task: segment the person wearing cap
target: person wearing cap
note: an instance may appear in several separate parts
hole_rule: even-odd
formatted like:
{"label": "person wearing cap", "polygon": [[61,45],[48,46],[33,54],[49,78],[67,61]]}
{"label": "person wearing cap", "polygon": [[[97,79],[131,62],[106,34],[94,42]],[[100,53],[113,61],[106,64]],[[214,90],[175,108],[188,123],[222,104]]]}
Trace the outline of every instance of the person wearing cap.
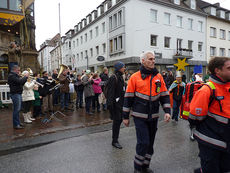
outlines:
{"label": "person wearing cap", "polygon": [[84,86],[84,91],[85,101],[85,105],[86,113],[90,115],[94,114],[90,111],[90,109],[92,102],[92,101],[94,94],[93,86],[92,85],[94,82],[91,75],[91,71],[90,70],[86,70],[85,74],[82,77],[82,83]]}
{"label": "person wearing cap", "polygon": [[107,106],[110,113],[110,116],[113,121],[112,130],[112,146],[116,147],[114,148],[122,149],[122,147],[119,142],[118,139],[120,130],[120,126],[122,122],[122,110],[124,98],[125,90],[125,83],[123,77],[123,75],[125,71],[125,65],[123,62],[117,61],[114,66],[115,72],[109,79],[107,83],[108,89],[107,102]]}
{"label": "person wearing cap", "polygon": [[183,93],[184,95],[185,89],[185,84],[182,80],[182,76],[181,71],[177,71],[176,75],[176,79],[171,85],[169,89],[169,91],[172,95],[173,99],[173,111],[172,120],[173,118],[176,122],[178,121],[179,109],[181,104]]}

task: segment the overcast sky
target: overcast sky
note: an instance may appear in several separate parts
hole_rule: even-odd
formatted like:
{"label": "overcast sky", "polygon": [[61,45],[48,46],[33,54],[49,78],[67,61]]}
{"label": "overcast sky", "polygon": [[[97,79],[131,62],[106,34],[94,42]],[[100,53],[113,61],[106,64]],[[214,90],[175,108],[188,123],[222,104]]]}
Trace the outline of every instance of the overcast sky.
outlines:
{"label": "overcast sky", "polygon": [[[84,18],[104,1],[105,0],[35,0],[35,11],[36,33],[36,46],[39,51],[40,47],[40,46],[46,39],[54,37],[59,31],[58,3],[62,4],[61,5],[61,31],[62,37],[69,29],[73,29],[75,25],[79,22]],[[204,0],[211,3],[213,3],[220,2],[222,7],[229,9],[230,9],[230,0]]]}

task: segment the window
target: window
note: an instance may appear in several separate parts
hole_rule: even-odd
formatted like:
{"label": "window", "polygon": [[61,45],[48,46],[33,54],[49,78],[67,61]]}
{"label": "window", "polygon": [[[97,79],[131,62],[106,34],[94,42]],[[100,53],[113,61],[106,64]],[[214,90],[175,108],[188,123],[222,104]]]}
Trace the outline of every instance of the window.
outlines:
{"label": "window", "polygon": [[77,46],[79,46],[79,40],[77,38]]}
{"label": "window", "polygon": [[85,35],[85,42],[87,42],[87,32]]}
{"label": "window", "polygon": [[212,27],[210,27],[210,37],[216,37],[216,28]]}
{"label": "window", "polygon": [[88,51],[86,49],[85,51],[85,57],[89,56],[88,55]]}
{"label": "window", "polygon": [[170,13],[164,13],[164,23],[168,25],[170,25]]}
{"label": "window", "polygon": [[225,19],[225,12],[224,11],[220,11],[220,17],[224,19]]}
{"label": "window", "polygon": [[151,9],[150,12],[150,20],[151,22],[155,22],[156,24],[157,20],[157,10],[155,10]]}
{"label": "window", "polygon": [[99,55],[99,46],[96,46],[96,55]]}
{"label": "window", "polygon": [[68,49],[68,43],[66,41],[66,49]]}
{"label": "window", "polygon": [[73,41],[73,48],[75,48],[75,41]]}
{"label": "window", "polygon": [[113,15],[113,28],[116,28],[117,26],[117,13]]}
{"label": "window", "polygon": [[83,44],[83,36],[79,37],[81,38],[81,44]]}
{"label": "window", "polygon": [[3,0],[2,2],[1,0],[0,7],[1,8],[8,8],[7,2],[8,4],[7,0]]}
{"label": "window", "polygon": [[180,0],[174,0],[174,4],[180,5]]}
{"label": "window", "polygon": [[216,47],[210,47],[210,56],[215,56],[216,52]]}
{"label": "window", "polygon": [[103,22],[102,25],[102,34],[106,33],[105,32],[105,22]]}
{"label": "window", "polygon": [[177,16],[177,25],[175,26],[182,28],[182,17],[181,16]]}
{"label": "window", "polygon": [[216,8],[212,7],[211,8],[211,15],[217,16],[216,15]]}
{"label": "window", "polygon": [[191,0],[191,9],[196,9],[196,0]]}
{"label": "window", "polygon": [[113,53],[113,40],[110,40],[110,53]]}
{"label": "window", "polygon": [[220,53],[219,51],[220,56],[225,56],[225,48],[220,48]]}
{"label": "window", "polygon": [[118,45],[118,50],[123,50],[123,36],[122,35],[118,37],[118,43],[119,47]]}
{"label": "window", "polygon": [[203,22],[202,21],[198,21],[198,32],[203,32]]}
{"label": "window", "polygon": [[150,42],[150,45],[153,46],[157,46],[157,37],[158,36],[154,35],[149,36],[151,37],[150,40],[151,38]]}
{"label": "window", "polygon": [[203,43],[202,42],[198,42],[198,51],[202,51]]}
{"label": "window", "polygon": [[189,17],[188,22],[188,28],[189,30],[193,30],[193,19],[190,19]]}
{"label": "window", "polygon": [[225,30],[220,29],[220,39],[225,39],[226,38],[225,34]]}
{"label": "window", "polygon": [[94,38],[93,37],[93,33],[91,29],[90,31],[90,39]]}
{"label": "window", "polygon": [[102,44],[103,49],[103,53],[106,53],[106,44],[104,44],[106,43]]}
{"label": "window", "polygon": [[118,13],[118,26],[122,25],[122,11],[121,9]]}
{"label": "window", "polygon": [[77,61],[79,61],[79,54],[77,54]]}
{"label": "window", "polygon": [[193,41],[189,40],[188,41],[188,49],[192,50],[192,47]]}
{"label": "window", "polygon": [[71,49],[71,41],[69,41],[69,49]]}
{"label": "window", "polygon": [[91,48],[90,51],[90,56],[93,57],[93,48]]}
{"label": "window", "polygon": [[98,25],[95,29],[96,34],[96,38],[98,36],[99,32]]}
{"label": "window", "polygon": [[[9,0],[9,9],[15,11],[21,11],[21,9],[19,8],[21,4],[21,0]],[[3,3],[5,6],[4,2]]]}
{"label": "window", "polygon": [[230,49],[228,49],[228,57],[230,57]]}
{"label": "window", "polygon": [[114,51],[117,51],[118,49],[118,42],[117,38],[114,38]]}
{"label": "window", "polygon": [[230,31],[228,31],[228,39],[230,42]]}
{"label": "window", "polygon": [[83,52],[81,52],[81,60],[83,60]]}
{"label": "window", "polygon": [[112,30],[113,28],[112,20],[112,16],[110,17],[109,18],[109,30]]}
{"label": "window", "polygon": [[170,48],[170,37],[165,37],[164,40],[164,47],[166,48]]}
{"label": "window", "polygon": [[182,48],[182,39],[177,39],[177,50]]}

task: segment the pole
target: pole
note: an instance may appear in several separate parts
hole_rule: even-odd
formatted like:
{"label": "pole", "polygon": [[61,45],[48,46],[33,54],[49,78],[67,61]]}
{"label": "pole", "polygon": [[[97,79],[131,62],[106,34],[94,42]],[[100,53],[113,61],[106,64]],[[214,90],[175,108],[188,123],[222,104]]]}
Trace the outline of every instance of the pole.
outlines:
{"label": "pole", "polygon": [[60,8],[60,3],[58,4],[59,16],[59,30],[60,38],[59,42],[60,50],[60,60],[58,60],[58,66],[59,68],[60,64],[62,64],[62,57],[61,44],[62,46],[61,41],[61,21]]}

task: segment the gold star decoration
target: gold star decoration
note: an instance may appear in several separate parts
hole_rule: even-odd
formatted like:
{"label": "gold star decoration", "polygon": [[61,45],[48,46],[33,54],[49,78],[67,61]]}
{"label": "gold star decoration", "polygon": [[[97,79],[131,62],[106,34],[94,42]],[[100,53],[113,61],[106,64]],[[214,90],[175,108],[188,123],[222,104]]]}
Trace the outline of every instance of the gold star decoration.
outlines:
{"label": "gold star decoration", "polygon": [[177,71],[181,70],[185,71],[185,66],[186,66],[190,65],[184,61],[186,61],[186,58],[185,58],[182,60],[178,58],[177,57],[178,63],[173,65],[178,67],[177,70]]}

